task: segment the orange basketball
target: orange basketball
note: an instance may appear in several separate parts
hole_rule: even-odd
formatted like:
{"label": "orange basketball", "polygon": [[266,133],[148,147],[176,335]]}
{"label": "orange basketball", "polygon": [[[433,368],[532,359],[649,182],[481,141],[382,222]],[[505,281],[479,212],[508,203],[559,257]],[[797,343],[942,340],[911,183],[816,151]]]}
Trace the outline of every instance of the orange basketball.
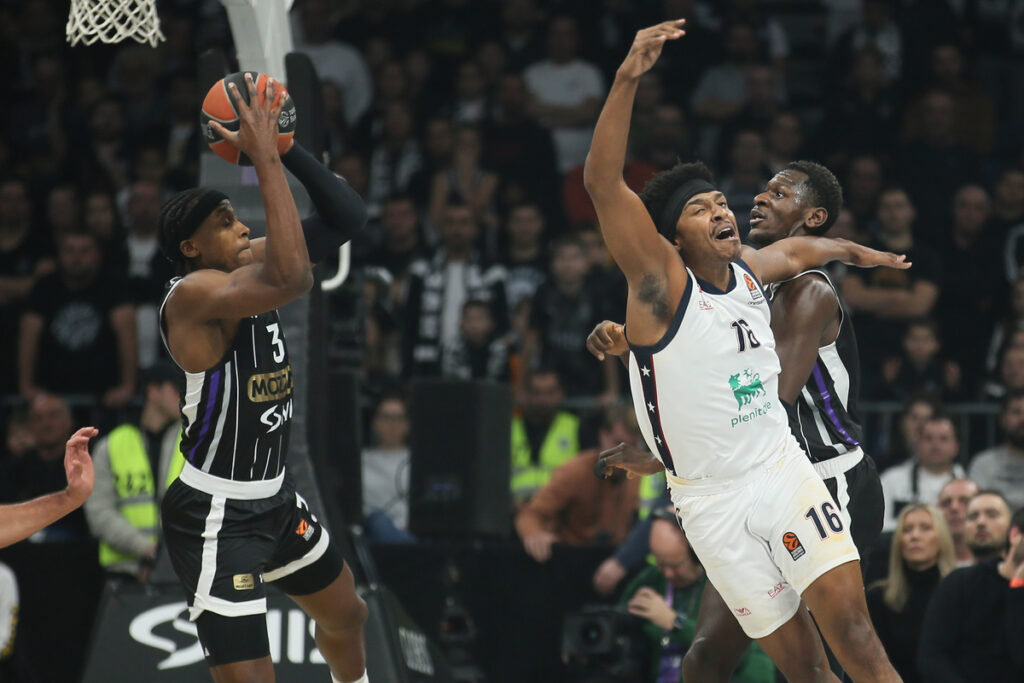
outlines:
{"label": "orange basketball", "polygon": [[[255,83],[257,95],[262,99],[265,95],[269,78],[266,74],[251,72],[236,72],[224,77],[212,86],[204,99],[200,116],[201,129],[205,139],[212,150],[219,156],[229,162],[242,165],[251,165],[251,160],[239,150],[223,139],[209,124],[210,120],[217,121],[230,131],[238,131],[240,124],[238,114],[234,101],[228,90],[228,83],[234,83],[245,102],[249,104],[249,91],[244,79],[246,73],[251,75]],[[275,88],[282,88],[284,101],[278,121],[278,151],[283,154],[287,149],[295,131],[296,121],[296,109],[293,101],[281,84],[277,83]]]}

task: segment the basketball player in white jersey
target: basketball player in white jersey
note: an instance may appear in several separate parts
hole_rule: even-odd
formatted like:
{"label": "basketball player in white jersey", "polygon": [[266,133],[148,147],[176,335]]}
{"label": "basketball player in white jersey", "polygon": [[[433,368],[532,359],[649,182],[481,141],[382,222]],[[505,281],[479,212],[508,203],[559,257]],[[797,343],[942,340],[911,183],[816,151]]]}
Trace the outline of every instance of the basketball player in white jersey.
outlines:
{"label": "basketball player in white jersey", "polygon": [[799,607],[804,599],[844,668],[857,681],[899,681],[873,629],[866,608],[856,547],[825,486],[792,435],[778,395],[779,362],[774,350],[767,296],[760,283],[783,281],[834,259],[860,266],[909,267],[902,257],[827,238],[793,237],[759,251],[741,247],[734,217],[703,164],[683,164],[653,177],[640,198],[629,189],[622,177],[632,107],[639,78],[655,63],[665,42],[683,36],[683,19],[641,30],[618,72],[598,121],[583,178],[595,206],[606,245],[627,278],[626,336],[631,348],[629,372],[635,408],[648,446],[662,463],[679,519],[711,580],[749,637],[756,639],[790,681],[837,681],[827,667],[824,651],[810,616]]}
{"label": "basketball player in white jersey", "polygon": [[[861,449],[862,431],[856,408],[859,395],[859,363],[856,338],[851,321],[847,320],[835,287],[824,270],[808,270],[787,281],[769,285],[772,307],[771,325],[780,362],[778,394],[788,413],[792,432],[825,483],[862,558],[869,554],[881,531],[884,508],[880,481],[873,460]],[[794,161],[773,177],[753,200],[751,242],[760,247],[797,235],[824,235],[835,221],[842,204],[842,190],[834,175],[825,167],[810,161]],[[682,664],[686,680],[728,681],[750,643],[736,619],[713,585],[704,591],[694,639]],[[620,324],[604,321],[588,336],[587,347],[601,360],[607,355],[616,355],[625,362],[630,351]],[[653,455],[623,444],[602,454],[604,466],[657,462]],[[837,663],[832,662],[835,674],[842,675]]]}
{"label": "basketball player in white jersey", "polygon": [[[166,492],[161,505],[165,547],[188,598],[190,620],[194,622],[215,683],[271,683],[275,680],[265,618],[267,582],[276,585],[315,621],[315,640],[335,683],[367,683],[362,626],[368,609],[355,590],[353,578],[329,532],[310,511],[286,472],[294,380],[277,309],[302,295],[313,285],[312,263],[323,258],[365,224],[365,208],[357,193],[296,144],[280,156],[277,146],[280,103],[274,104],[275,82],[271,79],[264,98],[258,97],[252,78],[246,74],[250,106],[232,82],[228,88],[239,112],[240,130],[231,133],[214,120],[209,125],[252,160],[266,212],[267,237],[250,241],[248,228],[238,219],[227,197],[212,188],[193,188],[179,193],[161,208],[159,231],[162,251],[183,276],[173,280],[160,309],[161,334],[171,356],[185,373],[186,386],[182,403],[184,469]],[[307,190],[317,213],[301,221],[282,167],[286,166]]]}

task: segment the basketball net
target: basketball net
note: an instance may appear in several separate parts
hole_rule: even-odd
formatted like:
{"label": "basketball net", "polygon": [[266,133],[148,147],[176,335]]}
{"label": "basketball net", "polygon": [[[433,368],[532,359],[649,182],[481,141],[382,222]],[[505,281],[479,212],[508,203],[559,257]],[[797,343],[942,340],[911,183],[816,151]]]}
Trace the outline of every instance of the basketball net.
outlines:
{"label": "basketball net", "polygon": [[66,40],[73,46],[80,42],[87,46],[97,42],[116,43],[129,39],[155,47],[166,38],[161,32],[154,0],[71,0],[71,7],[66,27]]}

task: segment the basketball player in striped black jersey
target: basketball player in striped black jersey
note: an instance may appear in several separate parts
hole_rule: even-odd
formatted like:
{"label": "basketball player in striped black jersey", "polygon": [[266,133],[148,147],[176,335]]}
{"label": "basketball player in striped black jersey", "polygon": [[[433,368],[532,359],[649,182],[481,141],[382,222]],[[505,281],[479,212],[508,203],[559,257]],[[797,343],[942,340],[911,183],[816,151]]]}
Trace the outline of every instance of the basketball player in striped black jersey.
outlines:
{"label": "basketball player in striped black jersey", "polygon": [[[631,348],[629,373],[634,405],[648,446],[663,467],[676,513],[708,575],[748,637],[756,639],[790,681],[832,681],[819,635],[803,603],[809,606],[842,666],[856,680],[899,681],[874,631],[867,612],[857,550],[827,488],[792,435],[778,393],[780,367],[763,283],[782,282],[834,259],[862,267],[909,268],[903,257],[882,253],[842,240],[797,235],[757,251],[741,246],[733,214],[703,164],[681,164],[652,178],[640,198],[627,187],[622,176],[632,108],[639,78],[655,63],[665,43],[683,37],[683,19],[641,30],[618,71],[598,121],[584,170],[584,183],[594,203],[606,245],[628,280],[625,335]],[[626,465],[636,475],[656,471]]]}
{"label": "basketball player in striped black jersey", "polygon": [[[363,628],[368,608],[355,591],[352,575],[327,531],[311,513],[285,472],[295,385],[277,308],[303,295],[313,284],[311,264],[345,241],[365,223],[365,208],[355,192],[296,144],[281,156],[277,151],[279,103],[275,103],[276,84],[271,79],[264,98],[257,95],[251,76],[245,75],[251,105],[247,105],[233,83],[229,87],[241,120],[238,132],[229,132],[216,122],[209,124],[252,160],[263,199],[267,225],[266,238],[249,240],[249,229],[237,219],[227,197],[214,189],[196,188],[179,193],[162,208],[159,227],[162,251],[179,269],[160,308],[161,334],[172,357],[185,373],[182,450],[186,462],[179,478],[169,487],[161,506],[166,550],[188,596],[189,617],[196,625],[213,678],[217,683],[268,682],[275,680],[267,634],[265,582],[273,582],[316,621],[315,639],[335,681],[366,683]],[[301,222],[282,167],[287,166],[307,190],[317,213]]]}
{"label": "basketball player in striped black jersey", "polygon": [[[768,285],[772,306],[771,325],[781,366],[778,394],[786,409],[792,431],[829,490],[837,510],[843,518],[863,559],[869,554],[881,531],[884,508],[881,485],[873,461],[861,448],[862,429],[857,417],[856,405],[859,392],[859,365],[856,339],[851,321],[846,318],[835,286],[823,270],[808,270],[789,280]],[[755,197],[751,218],[750,241],[761,248],[788,237],[802,235],[823,236],[834,223],[843,202],[839,182],[825,166],[807,161],[792,162],[770,180],[763,191]],[[713,586],[705,590],[694,640],[684,659],[683,670],[686,680],[729,680],[749,643],[738,622]],[[620,325],[604,320],[587,340],[593,353],[624,356],[629,351]],[[629,459],[639,462],[651,459],[651,455],[619,446],[604,461],[608,466]]]}

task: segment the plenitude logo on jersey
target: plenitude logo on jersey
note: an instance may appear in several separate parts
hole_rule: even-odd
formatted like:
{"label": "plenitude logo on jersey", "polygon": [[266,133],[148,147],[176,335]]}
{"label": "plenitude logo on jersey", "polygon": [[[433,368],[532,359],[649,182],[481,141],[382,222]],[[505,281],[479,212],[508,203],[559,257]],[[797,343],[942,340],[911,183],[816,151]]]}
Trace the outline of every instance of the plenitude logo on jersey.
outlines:
{"label": "plenitude logo on jersey", "polygon": [[251,402],[256,403],[275,401],[291,396],[293,385],[292,372],[290,364],[283,368],[270,372],[251,375],[248,382],[248,397]]}
{"label": "plenitude logo on jersey", "polygon": [[737,402],[737,416],[732,418],[730,427],[734,428],[740,424],[748,422],[766,414],[772,409],[773,405],[771,401],[766,401],[763,405],[744,410],[755,398],[766,395],[767,391],[761,382],[759,373],[748,368],[730,376],[728,382],[730,387]]}

